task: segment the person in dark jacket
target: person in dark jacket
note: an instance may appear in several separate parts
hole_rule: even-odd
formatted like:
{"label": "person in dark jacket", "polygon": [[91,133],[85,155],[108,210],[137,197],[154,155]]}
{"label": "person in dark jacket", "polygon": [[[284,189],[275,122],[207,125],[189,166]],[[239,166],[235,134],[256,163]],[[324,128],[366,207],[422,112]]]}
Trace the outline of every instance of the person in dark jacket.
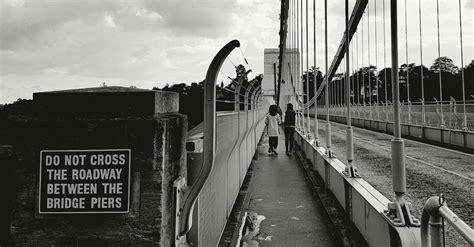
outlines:
{"label": "person in dark jacket", "polygon": [[284,123],[285,127],[284,129],[285,133],[285,144],[286,154],[290,156],[293,150],[294,135],[295,127],[295,112],[293,109],[293,105],[290,103],[287,104],[287,109],[285,113]]}

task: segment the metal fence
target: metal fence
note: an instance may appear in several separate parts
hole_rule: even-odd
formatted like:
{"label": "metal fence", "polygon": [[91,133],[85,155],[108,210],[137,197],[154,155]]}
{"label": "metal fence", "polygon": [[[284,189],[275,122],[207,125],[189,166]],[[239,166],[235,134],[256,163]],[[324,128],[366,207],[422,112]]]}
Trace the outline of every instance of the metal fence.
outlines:
{"label": "metal fence", "polygon": [[[466,103],[466,113],[462,112],[463,104],[459,102],[445,102],[441,105],[440,102],[428,102],[424,103],[400,103],[400,122],[403,124],[414,125],[418,125],[456,130],[470,131],[474,131],[474,102],[470,102]],[[367,104],[363,105],[359,104],[355,104],[351,106],[351,113],[352,117],[362,119],[384,121],[389,122],[393,122],[394,118],[393,111],[393,103],[388,103],[386,104],[382,103],[378,105],[374,104]],[[330,115],[335,116],[345,116],[347,107],[337,105],[329,107]],[[318,112],[325,112],[325,106],[318,106]],[[464,118],[466,118],[466,123],[464,123]]]}

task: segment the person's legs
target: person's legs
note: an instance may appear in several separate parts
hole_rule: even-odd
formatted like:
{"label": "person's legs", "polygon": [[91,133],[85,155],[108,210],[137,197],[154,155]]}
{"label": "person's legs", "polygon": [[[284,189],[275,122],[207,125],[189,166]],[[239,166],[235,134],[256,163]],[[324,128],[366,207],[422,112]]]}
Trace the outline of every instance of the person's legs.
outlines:
{"label": "person's legs", "polygon": [[276,156],[278,153],[276,151],[278,144],[278,136],[274,137],[274,144],[273,149],[274,147],[273,152]]}
{"label": "person's legs", "polygon": [[273,153],[274,147],[274,141],[275,141],[273,136],[270,136],[269,139],[269,153]]}
{"label": "person's legs", "polygon": [[271,154],[272,152],[272,138],[270,135],[268,138],[268,146],[269,144],[268,153]]}
{"label": "person's legs", "polygon": [[289,151],[289,139],[290,141],[289,132],[289,127],[285,127],[284,132],[285,130],[285,148],[287,154]]}
{"label": "person's legs", "polygon": [[288,131],[289,141],[289,152],[290,154],[293,150],[294,136],[294,128],[292,127],[290,127]]}

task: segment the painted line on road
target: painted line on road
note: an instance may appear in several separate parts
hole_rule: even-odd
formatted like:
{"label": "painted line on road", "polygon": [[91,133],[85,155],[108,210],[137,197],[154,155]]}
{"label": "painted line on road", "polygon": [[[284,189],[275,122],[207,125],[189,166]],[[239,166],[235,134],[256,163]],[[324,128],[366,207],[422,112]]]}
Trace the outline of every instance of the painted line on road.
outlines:
{"label": "painted line on road", "polygon": [[[417,141],[412,140],[404,138],[404,141],[427,146],[435,148],[442,150],[459,154],[471,157],[474,157],[474,154],[471,154],[456,150],[442,147],[435,145]],[[370,130],[363,128],[362,128],[355,126],[352,125],[351,127],[362,131],[366,131],[373,132],[392,137],[392,135],[386,133]],[[334,124],[344,126],[348,126],[345,124],[343,124],[336,122],[331,121],[331,125]],[[318,119],[318,121],[325,122],[327,121]]]}

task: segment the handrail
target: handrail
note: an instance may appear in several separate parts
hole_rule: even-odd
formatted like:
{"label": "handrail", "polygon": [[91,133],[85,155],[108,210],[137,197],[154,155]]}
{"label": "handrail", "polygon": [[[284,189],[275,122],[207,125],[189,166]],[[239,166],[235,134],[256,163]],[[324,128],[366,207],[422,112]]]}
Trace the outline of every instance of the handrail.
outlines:
{"label": "handrail", "polygon": [[420,229],[422,247],[437,246],[442,246],[441,235],[442,237],[441,231],[443,230],[440,223],[441,221],[441,217],[445,219],[471,246],[474,246],[474,230],[472,229],[454,213],[448,208],[443,197],[434,196],[428,199],[423,209],[421,221],[421,231]]}
{"label": "handrail", "polygon": [[222,48],[216,55],[209,66],[204,84],[204,115],[203,124],[204,138],[203,143],[204,147],[203,154],[203,162],[196,180],[195,182],[185,194],[183,200],[183,204],[180,210],[182,213],[182,217],[179,223],[179,228],[180,236],[184,236],[190,229],[192,224],[192,218],[191,216],[195,202],[213,168],[216,141],[215,137],[216,123],[216,104],[215,100],[216,96],[216,82],[219,71],[223,63],[232,50],[240,46],[240,42],[237,40],[232,40]]}

